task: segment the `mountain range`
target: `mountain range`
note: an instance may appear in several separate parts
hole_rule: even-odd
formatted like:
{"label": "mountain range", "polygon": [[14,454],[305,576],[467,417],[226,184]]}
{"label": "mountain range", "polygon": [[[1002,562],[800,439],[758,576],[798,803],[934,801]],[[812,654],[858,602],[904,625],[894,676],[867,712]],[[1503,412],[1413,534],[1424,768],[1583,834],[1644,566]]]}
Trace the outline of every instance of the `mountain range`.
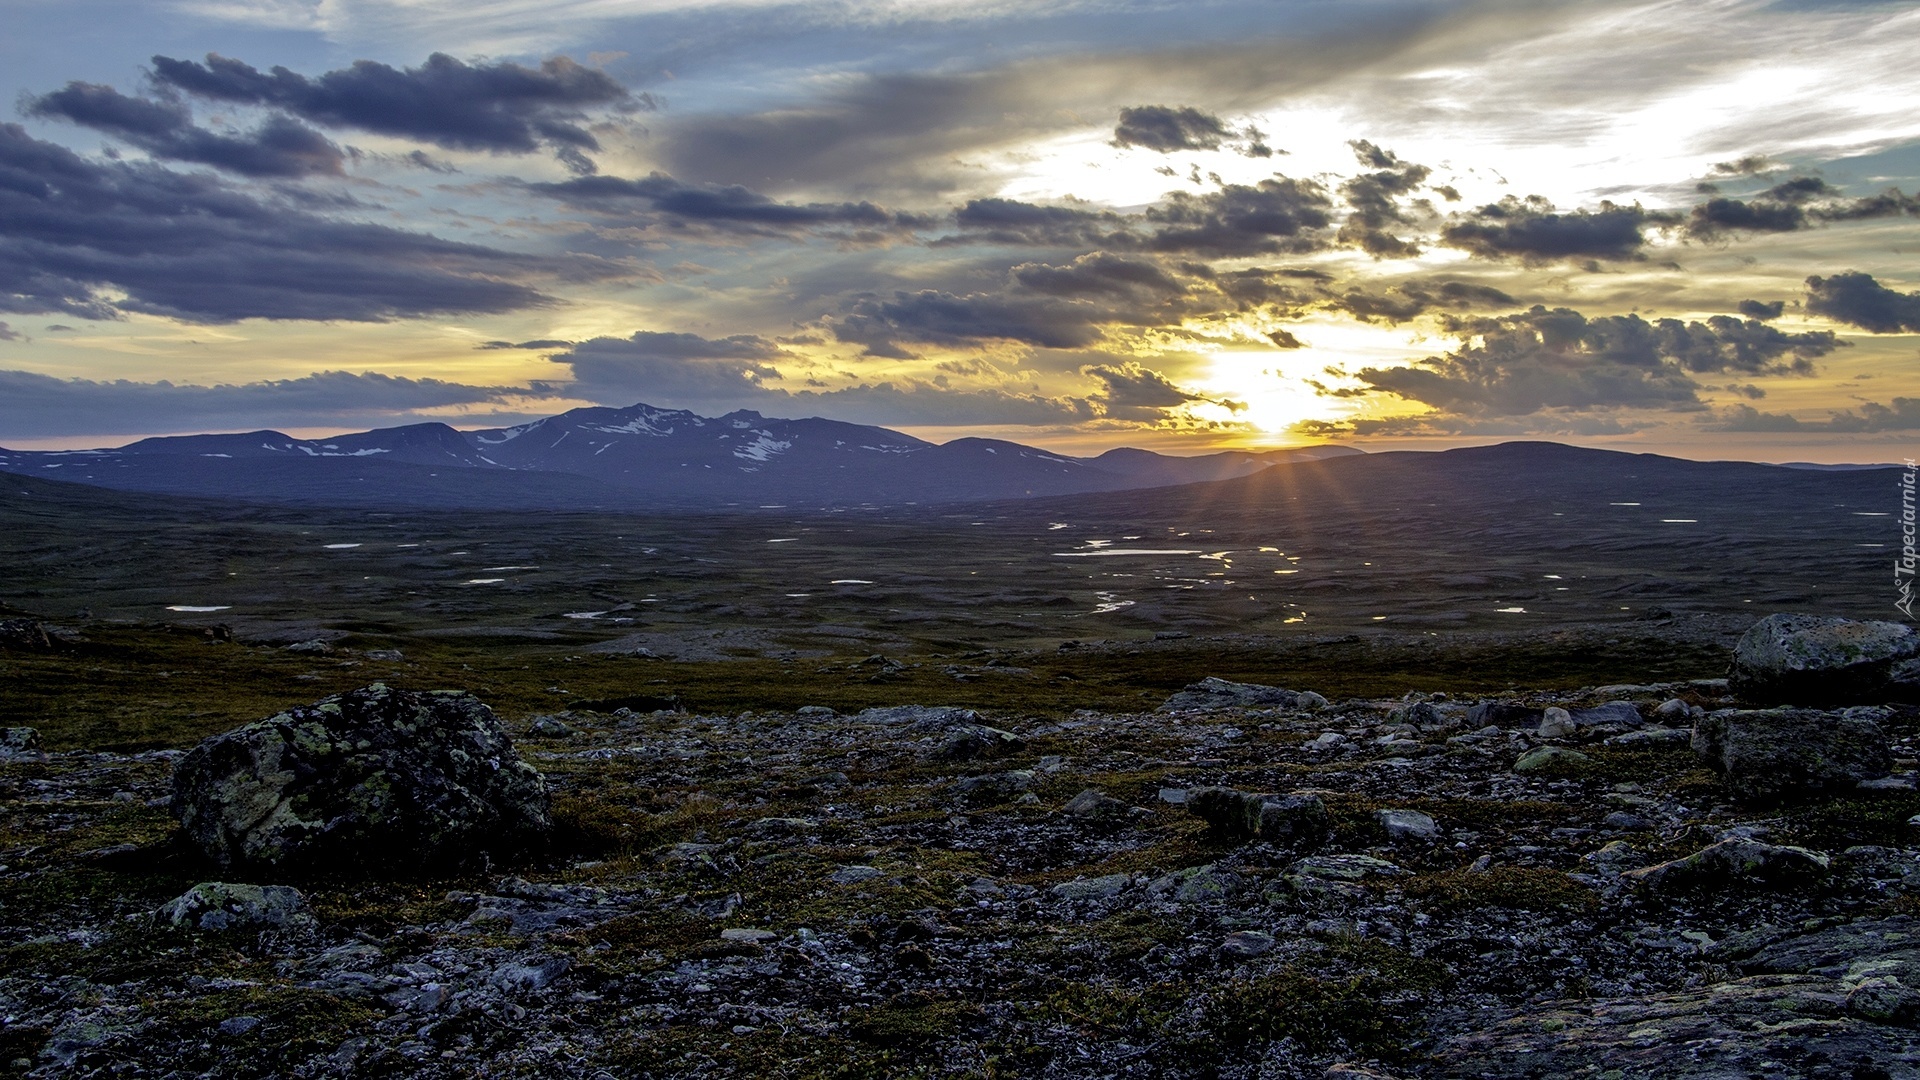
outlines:
{"label": "mountain range", "polygon": [[0,471],[133,491],[317,504],[465,508],[639,509],[654,506],[802,506],[952,502],[1049,496],[1170,486],[1250,475],[1278,464],[1359,454],[1356,449],[1332,445],[1273,451],[1230,451],[1184,458],[1124,447],[1085,459],[1006,441],[968,437],[938,444],[885,428],[816,418],[788,420],[744,410],[714,417],[638,404],[625,408],[583,408],[507,428],[461,431],[442,423],[424,423],[316,439],[299,439],[275,431],[158,437],[111,449],[68,451],[0,450]]}

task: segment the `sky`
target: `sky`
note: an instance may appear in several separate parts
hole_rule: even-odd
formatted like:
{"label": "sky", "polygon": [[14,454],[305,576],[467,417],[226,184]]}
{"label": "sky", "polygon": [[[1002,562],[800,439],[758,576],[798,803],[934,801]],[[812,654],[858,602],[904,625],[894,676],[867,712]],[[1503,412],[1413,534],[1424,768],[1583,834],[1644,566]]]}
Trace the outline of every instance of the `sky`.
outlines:
{"label": "sky", "polygon": [[1333,441],[1378,450],[1536,438],[1701,458],[1898,462],[1920,445],[1920,71],[1920,3],[1712,0],[1645,3],[1430,0],[843,0],[838,3],[658,0],[0,0],[0,68],[14,107],[0,122],[0,443],[16,448],[114,445],[152,434],[268,428],[311,435],[436,420],[466,428],[499,426],[586,405],[652,406],[876,423],[938,441],[985,434],[1077,453],[1133,444],[1176,454]]}

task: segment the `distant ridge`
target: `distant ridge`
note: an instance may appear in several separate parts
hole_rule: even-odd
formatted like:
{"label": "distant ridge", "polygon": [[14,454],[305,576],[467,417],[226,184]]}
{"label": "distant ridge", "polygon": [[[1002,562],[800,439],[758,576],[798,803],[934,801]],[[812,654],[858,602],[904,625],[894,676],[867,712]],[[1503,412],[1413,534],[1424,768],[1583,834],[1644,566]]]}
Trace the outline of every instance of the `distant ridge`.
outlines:
{"label": "distant ridge", "polygon": [[1230,451],[1185,458],[1126,447],[1083,459],[1007,441],[971,438],[936,444],[890,429],[815,418],[788,420],[744,410],[716,417],[638,404],[627,408],[583,408],[512,427],[462,432],[442,423],[422,423],[315,440],[297,439],[276,431],[156,437],[115,449],[78,451],[0,451],[0,471],[136,491],[311,504],[467,508],[637,509],[654,506],[732,506],[936,503],[1037,497],[1169,486],[1245,476],[1279,464],[1360,454],[1356,449],[1332,445],[1273,451]]}

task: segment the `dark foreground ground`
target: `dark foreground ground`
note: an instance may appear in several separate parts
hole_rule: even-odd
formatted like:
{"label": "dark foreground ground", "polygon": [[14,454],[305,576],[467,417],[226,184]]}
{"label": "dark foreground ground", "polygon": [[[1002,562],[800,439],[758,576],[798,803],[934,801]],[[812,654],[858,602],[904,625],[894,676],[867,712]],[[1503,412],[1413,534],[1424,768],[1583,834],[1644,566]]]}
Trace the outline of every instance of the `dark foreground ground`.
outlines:
{"label": "dark foreground ground", "polygon": [[[0,644],[0,724],[38,728],[41,750],[0,759],[0,1074],[46,1076],[627,1076],[1316,1077],[1689,1077],[1920,1077],[1914,987],[1920,987],[1920,798],[1907,781],[1776,807],[1740,806],[1670,728],[1609,743],[1610,730],[1543,740],[1528,722],[1467,722],[1473,702],[1722,706],[1729,644],[1755,617],[1777,608],[1879,617],[1884,523],[1865,489],[1785,500],[1732,486],[1714,511],[1665,507],[1631,489],[1391,500],[1314,496],[1311,514],[1278,512],[1300,493],[926,514],[764,517],[413,516],[172,503],[24,481],[0,502],[0,617],[43,618],[56,633]],[[554,789],[558,840],[537,861],[448,877],[258,881],[299,887],[314,918],[284,930],[174,930],[152,912],[197,883],[225,877],[182,846],[167,806],[172,761],[201,737],[376,680],[407,689],[466,688],[489,702]],[[1827,870],[1775,885],[1655,891],[1620,876],[1732,836],[1805,846],[1831,857]],[[1178,800],[1202,785],[1320,793],[1334,831],[1318,848],[1214,836]],[[1175,690],[1209,676],[1320,692],[1324,708],[1156,712]],[[952,715],[861,711],[910,704],[969,708],[1017,741],[971,752],[951,746]],[[1920,765],[1920,717],[1885,711],[1900,779]],[[1375,815],[1385,808],[1428,813],[1439,835],[1394,841]],[[1517,772],[1519,758],[1545,744],[1585,753]],[[1120,546],[1161,554],[1084,555]]]}

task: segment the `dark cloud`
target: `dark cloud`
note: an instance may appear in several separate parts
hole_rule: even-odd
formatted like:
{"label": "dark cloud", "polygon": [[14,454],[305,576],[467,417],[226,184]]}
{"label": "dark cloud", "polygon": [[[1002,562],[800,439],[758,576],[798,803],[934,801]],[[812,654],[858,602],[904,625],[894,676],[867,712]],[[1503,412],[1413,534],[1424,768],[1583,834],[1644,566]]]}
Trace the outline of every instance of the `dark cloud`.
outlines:
{"label": "dark cloud", "polygon": [[1223,184],[1215,191],[1197,194],[1175,190],[1161,203],[1147,209],[1143,217],[1154,229],[1141,243],[1145,250],[1223,258],[1315,251],[1327,245],[1318,233],[1330,224],[1332,204],[1324,188],[1312,181],[1276,176],[1253,185]]}
{"label": "dark cloud", "polygon": [[962,237],[948,238],[944,242],[975,241],[1024,246],[1125,246],[1133,239],[1124,233],[1126,219],[1111,211],[1097,211],[1068,206],[1045,206],[1002,198],[984,198],[969,201],[955,215],[956,222],[965,233]]}
{"label": "dark cloud", "polygon": [[479,350],[548,350],[569,348],[574,342],[557,339],[535,339],[516,343],[500,340],[487,341],[475,347]]}
{"label": "dark cloud", "polygon": [[1302,348],[1306,347],[1306,343],[1290,332],[1284,329],[1275,329],[1268,332],[1266,336],[1273,342],[1276,347],[1289,350]]}
{"label": "dark cloud", "polygon": [[1115,412],[1134,410],[1161,410],[1178,406],[1192,401],[1205,400],[1203,396],[1179,388],[1161,373],[1144,367],[1134,360],[1118,364],[1091,365],[1082,369],[1084,373],[1097,379],[1106,386],[1102,397]]}
{"label": "dark cloud", "polygon": [[1400,283],[1380,291],[1352,290],[1337,294],[1330,293],[1319,306],[1349,314],[1361,321],[1394,324],[1408,321],[1430,310],[1462,311],[1510,306],[1514,301],[1510,295],[1496,288],[1459,281],[1430,282],[1413,281]]}
{"label": "dark cloud", "polygon": [[541,306],[552,300],[514,277],[561,268],[579,276],[609,276],[613,268],[576,259],[563,264],[372,224],[334,220],[294,205],[245,193],[208,174],[180,174],[149,164],[91,162],[62,147],[31,138],[19,125],[0,125],[0,312],[61,312],[89,319],[111,319],[128,310],[214,323],[250,318],[370,321],[442,313],[495,312]]}
{"label": "dark cloud", "polygon": [[1141,106],[1121,109],[1112,144],[1118,147],[1139,147],[1165,154],[1186,150],[1210,150],[1219,148],[1233,133],[1218,117],[1190,107]]}
{"label": "dark cloud", "polygon": [[1338,232],[1338,239],[1377,257],[1408,257],[1419,253],[1421,249],[1417,243],[1401,239],[1389,231],[1393,226],[1412,224],[1414,219],[1400,201],[1419,188],[1432,173],[1426,166],[1402,161],[1393,153],[1363,139],[1349,144],[1362,165],[1372,170],[1348,179],[1338,188],[1350,211]]}
{"label": "dark cloud", "polygon": [[1718,239],[1734,233],[1788,232],[1808,228],[1817,223],[1920,214],[1920,198],[1909,197],[1896,189],[1857,199],[1846,196],[1842,190],[1816,177],[1794,177],[1746,199],[1715,197],[1693,208],[1686,226],[1688,235],[1703,239]]}
{"label": "dark cloud", "polygon": [[1103,324],[1113,321],[1111,307],[1080,300],[983,293],[959,295],[934,289],[915,292],[895,292],[891,298],[864,298],[854,302],[849,313],[829,321],[838,340],[864,346],[871,355],[894,358],[911,358],[902,342],[967,347],[991,340],[1005,340],[1045,348],[1074,349],[1087,347],[1103,340]]}
{"label": "dark cloud", "polygon": [[604,73],[559,56],[532,68],[508,62],[470,64],[436,52],[421,67],[400,69],[367,60],[311,78],[278,66],[265,73],[239,61],[209,53],[204,64],[161,56],[151,58],[156,83],[203,99],[271,107],[320,124],[426,141],[444,148],[524,154],[545,145],[577,156],[600,145],[584,125],[587,107],[635,108],[650,105]]}
{"label": "dark cloud", "polygon": [[110,86],[71,81],[64,89],[23,101],[23,109],[28,115],[65,120],[115,136],[159,158],[209,165],[245,176],[273,178],[341,174],[345,152],[319,133],[283,115],[270,116],[256,131],[227,135],[195,125],[189,108],[177,100],[156,100],[123,95]]}
{"label": "dark cloud", "polygon": [[1182,293],[1186,286],[1155,263],[1101,252],[1081,256],[1065,267],[1031,263],[1016,266],[1012,271],[1014,279],[1020,286],[1038,293],[1064,297],[1083,297],[1099,295],[1132,297],[1144,293],[1165,296]]}
{"label": "dark cloud", "polygon": [[1748,318],[1768,321],[1780,317],[1784,310],[1785,302],[1778,300],[1765,302],[1749,299],[1740,301],[1737,311]]}
{"label": "dark cloud", "polygon": [[1859,272],[1846,272],[1825,277],[1814,276],[1807,279],[1808,292],[1806,306],[1808,312],[1877,333],[1920,332],[1920,293],[1902,293],[1879,284],[1871,275]]}
{"label": "dark cloud", "polygon": [[1754,176],[1776,171],[1782,167],[1763,155],[1748,155],[1733,161],[1715,163],[1712,170],[1714,175],[1725,176]]}
{"label": "dark cloud", "polygon": [[790,355],[766,339],[746,334],[713,340],[689,333],[639,331],[626,338],[601,337],[583,341],[548,357],[551,361],[570,366],[574,380],[570,392],[598,401],[629,404],[635,401],[686,403],[735,402],[767,380],[778,380],[781,374],[771,362]]}
{"label": "dark cloud", "polygon": [[658,221],[672,227],[702,227],[764,235],[788,234],[831,228],[893,232],[931,226],[934,219],[890,211],[869,202],[818,203],[798,204],[780,202],[741,186],[686,184],[658,171],[638,180],[606,176],[586,176],[563,182],[530,184],[526,187],[575,207],[611,216]]}
{"label": "dark cloud", "polygon": [[431,379],[413,379],[375,373],[321,372],[300,378],[231,385],[200,386],[122,381],[66,380],[24,371],[0,371],[0,430],[13,437],[138,434],[282,426],[368,427],[427,419],[420,410],[497,404],[517,392],[509,388],[471,386]]}
{"label": "dark cloud", "polygon": [[13,329],[9,324],[4,321],[0,321],[0,341],[17,341],[24,340],[23,336]]}
{"label": "dark cloud", "polygon": [[1642,258],[1646,228],[1677,225],[1679,215],[1602,202],[1599,209],[1557,212],[1550,202],[1536,195],[1522,199],[1510,195],[1499,202],[1451,218],[1441,231],[1441,243],[1486,258],[1515,258],[1532,264],[1563,260],[1597,260],[1620,261]]}
{"label": "dark cloud", "polygon": [[1401,368],[1365,368],[1356,375],[1371,388],[1423,403],[1447,415],[1478,418],[1523,416],[1546,410],[1590,411],[1628,407],[1687,410],[1702,409],[1695,374],[1722,372],[1753,374],[1811,373],[1811,361],[1841,345],[1831,333],[1788,334],[1756,321],[1717,316],[1704,323],[1665,319],[1650,322],[1636,315],[1589,318],[1576,311],[1536,306],[1525,313],[1495,317],[1449,318],[1446,329],[1468,341],[1455,351]]}
{"label": "dark cloud", "polygon": [[1715,431],[1766,433],[1802,431],[1853,433],[1872,433],[1920,430],[1920,398],[1894,397],[1889,406],[1867,401],[1856,410],[1838,411],[1824,420],[1804,421],[1789,414],[1763,412],[1743,404],[1735,404],[1719,411],[1705,427]]}

